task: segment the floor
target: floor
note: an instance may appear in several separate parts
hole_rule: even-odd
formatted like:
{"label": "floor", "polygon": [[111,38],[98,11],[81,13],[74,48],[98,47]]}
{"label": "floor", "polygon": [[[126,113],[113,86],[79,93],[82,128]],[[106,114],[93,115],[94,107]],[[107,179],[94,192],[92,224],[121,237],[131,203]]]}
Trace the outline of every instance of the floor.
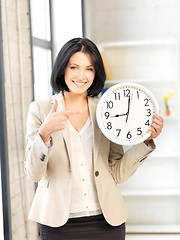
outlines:
{"label": "floor", "polygon": [[180,240],[180,234],[126,234],[126,240]]}

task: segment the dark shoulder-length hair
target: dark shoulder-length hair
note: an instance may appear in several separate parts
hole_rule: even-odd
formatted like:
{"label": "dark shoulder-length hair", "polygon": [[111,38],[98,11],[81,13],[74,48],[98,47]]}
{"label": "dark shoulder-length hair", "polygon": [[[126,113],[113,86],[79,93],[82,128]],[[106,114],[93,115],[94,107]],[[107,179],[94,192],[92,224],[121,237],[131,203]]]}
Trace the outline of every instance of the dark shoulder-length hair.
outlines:
{"label": "dark shoulder-length hair", "polygon": [[90,55],[92,61],[95,68],[95,76],[92,84],[88,90],[87,91],[87,95],[93,97],[98,95],[103,89],[106,77],[103,62],[99,51],[95,44],[90,40],[86,38],[74,38],[67,42],[61,49],[58,54],[52,71],[51,78],[51,85],[53,89],[57,94],[61,91],[69,91],[69,90],[65,82],[64,76],[65,70],[72,55],[76,53],[77,52],[81,51]]}

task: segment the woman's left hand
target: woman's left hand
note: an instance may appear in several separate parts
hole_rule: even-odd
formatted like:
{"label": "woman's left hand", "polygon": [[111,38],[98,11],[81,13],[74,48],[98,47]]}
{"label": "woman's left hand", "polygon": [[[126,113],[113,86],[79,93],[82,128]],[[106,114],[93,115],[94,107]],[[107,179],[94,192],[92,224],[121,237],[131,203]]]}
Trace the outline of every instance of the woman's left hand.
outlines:
{"label": "woman's left hand", "polygon": [[149,129],[150,133],[151,131],[151,136],[146,140],[145,141],[145,142],[147,145],[149,141],[154,138],[157,138],[162,131],[163,125],[163,119],[160,115],[156,114],[153,117],[153,121]]}

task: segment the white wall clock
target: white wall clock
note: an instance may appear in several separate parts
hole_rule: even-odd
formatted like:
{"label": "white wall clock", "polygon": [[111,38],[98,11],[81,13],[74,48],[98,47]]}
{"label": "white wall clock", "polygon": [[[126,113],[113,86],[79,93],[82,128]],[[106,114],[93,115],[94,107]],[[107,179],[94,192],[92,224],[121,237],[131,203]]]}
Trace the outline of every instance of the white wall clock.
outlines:
{"label": "white wall clock", "polygon": [[99,101],[96,112],[97,122],[101,131],[109,140],[118,144],[125,145],[133,145],[142,142],[148,138],[151,134],[149,128],[151,124],[155,113],[159,114],[159,108],[156,100],[152,93],[148,89],[143,86],[139,84],[133,83],[121,83],[113,86],[106,91],[102,96]]}

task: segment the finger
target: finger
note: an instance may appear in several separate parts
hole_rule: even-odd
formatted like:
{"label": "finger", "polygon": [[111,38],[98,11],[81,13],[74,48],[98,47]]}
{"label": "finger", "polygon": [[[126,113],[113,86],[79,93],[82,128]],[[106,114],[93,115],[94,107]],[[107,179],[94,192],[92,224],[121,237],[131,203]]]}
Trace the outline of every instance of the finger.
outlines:
{"label": "finger", "polygon": [[158,134],[162,131],[162,127],[159,125],[155,123],[154,122],[151,126]]}
{"label": "finger", "polygon": [[152,138],[150,139],[155,138],[160,134],[158,133],[157,133],[156,129],[154,127],[150,127],[149,130],[151,132],[151,136],[150,137]]}
{"label": "finger", "polygon": [[162,128],[163,128],[163,122],[162,121],[157,119],[158,118],[153,119],[152,125],[154,123],[158,125]]}
{"label": "finger", "polygon": [[159,121],[163,122],[163,118],[159,115],[158,114],[154,114],[153,118],[156,119],[161,120]]}
{"label": "finger", "polygon": [[150,139],[151,138],[157,138],[161,132],[163,127],[163,119],[160,115],[156,114],[153,116],[153,121],[149,129],[149,130],[151,133]]}
{"label": "finger", "polygon": [[159,124],[153,123],[149,129],[149,130],[151,133],[151,138],[157,138],[161,132],[162,130],[161,126],[157,125]]}
{"label": "finger", "polygon": [[54,101],[52,109],[50,111],[51,113],[56,112],[58,105],[58,103],[56,99],[54,99]]}

